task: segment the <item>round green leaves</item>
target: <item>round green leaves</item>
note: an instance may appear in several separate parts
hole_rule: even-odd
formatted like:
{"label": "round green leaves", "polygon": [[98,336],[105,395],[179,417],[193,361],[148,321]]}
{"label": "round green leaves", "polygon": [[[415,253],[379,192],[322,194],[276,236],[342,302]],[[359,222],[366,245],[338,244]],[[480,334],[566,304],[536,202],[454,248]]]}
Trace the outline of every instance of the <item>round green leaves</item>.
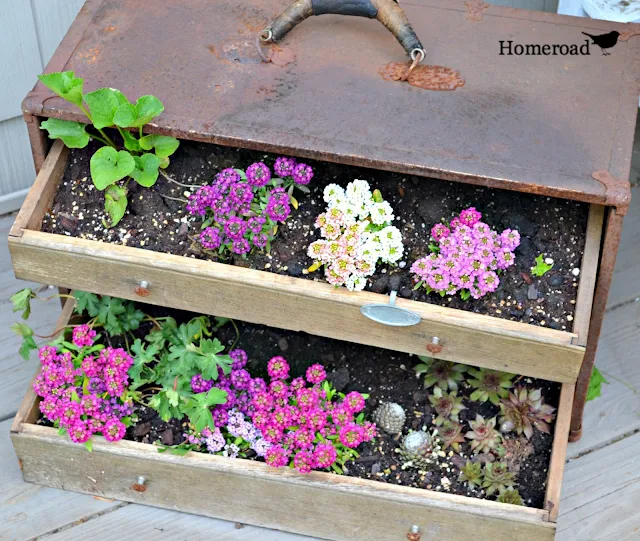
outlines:
{"label": "round green leaves", "polygon": [[82,123],[52,118],[41,123],[40,129],[47,129],[50,139],[61,139],[66,146],[70,148],[85,148],[89,142],[89,135],[86,131],[86,125]]}
{"label": "round green leaves", "polygon": [[90,168],[93,181],[97,189],[102,191],[112,184],[131,174],[134,170],[136,166],[133,156],[127,151],[118,151],[111,147],[102,147],[93,155],[90,161]]}

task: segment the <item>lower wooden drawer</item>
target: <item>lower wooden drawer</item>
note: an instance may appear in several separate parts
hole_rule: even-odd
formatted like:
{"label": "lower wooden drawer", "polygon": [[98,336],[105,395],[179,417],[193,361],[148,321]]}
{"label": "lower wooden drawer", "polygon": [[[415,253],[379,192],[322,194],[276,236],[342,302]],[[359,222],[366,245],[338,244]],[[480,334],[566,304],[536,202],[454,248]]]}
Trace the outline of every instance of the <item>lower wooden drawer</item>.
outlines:
{"label": "lower wooden drawer", "polygon": [[[414,526],[419,528],[421,541],[467,541],[471,539],[486,541],[550,541],[554,539],[569,427],[574,385],[564,384],[561,393],[546,491],[545,508],[540,510],[320,472],[302,476],[289,469],[274,469],[262,463],[191,452],[183,457],[159,453],[154,445],[123,441],[111,443],[94,436],[93,453],[58,434],[56,429],[35,424],[40,415],[37,398],[30,387],[12,426],[11,438],[26,481],[42,485],[293,532],[338,541],[403,541]],[[139,492],[134,486],[140,476],[145,477],[145,491]],[[62,318],[65,323],[71,310],[68,305]]]}

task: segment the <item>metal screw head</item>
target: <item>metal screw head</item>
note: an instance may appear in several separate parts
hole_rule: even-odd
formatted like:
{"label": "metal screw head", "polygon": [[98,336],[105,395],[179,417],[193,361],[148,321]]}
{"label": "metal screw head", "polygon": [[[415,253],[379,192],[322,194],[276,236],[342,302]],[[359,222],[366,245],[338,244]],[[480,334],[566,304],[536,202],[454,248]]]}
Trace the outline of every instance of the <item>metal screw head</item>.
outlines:
{"label": "metal screw head", "polygon": [[134,290],[135,294],[138,296],[142,297],[146,297],[150,295],[150,291],[149,288],[150,284],[149,282],[145,280],[141,280],[138,285]]}
{"label": "metal screw head", "polygon": [[432,339],[431,343],[436,345],[440,344],[440,339],[438,337],[434,336]]}
{"label": "metal screw head", "polygon": [[146,481],[146,478],[143,476],[138,476],[137,480],[137,484],[141,485],[145,485]]}
{"label": "metal screw head", "polygon": [[420,532],[420,528],[419,525],[415,525],[415,524],[411,526],[411,533],[412,533],[416,534]]}
{"label": "metal screw head", "polygon": [[141,280],[139,283],[139,287],[142,288],[148,288],[150,283],[145,280]]}

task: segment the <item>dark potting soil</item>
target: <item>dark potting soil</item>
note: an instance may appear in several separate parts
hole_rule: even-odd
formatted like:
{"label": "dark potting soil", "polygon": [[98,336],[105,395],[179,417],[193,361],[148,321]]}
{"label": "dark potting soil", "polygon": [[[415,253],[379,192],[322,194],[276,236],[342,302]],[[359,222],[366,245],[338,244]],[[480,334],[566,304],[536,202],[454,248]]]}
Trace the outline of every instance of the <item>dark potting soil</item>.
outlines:
{"label": "dark potting soil", "polygon": [[[229,347],[237,341],[235,347],[245,349],[249,358],[247,369],[253,376],[266,376],[267,360],[276,355],[283,355],[291,363],[291,377],[302,376],[307,367],[317,362],[324,365],[334,386],[344,393],[354,390],[370,394],[365,412],[368,419],[381,401],[399,403],[405,409],[407,417],[403,434],[407,434],[409,429],[433,431],[432,412],[427,396],[434,391],[423,388],[422,378],[417,378],[412,366],[420,362],[415,356],[311,335],[240,322],[236,322],[239,329],[239,339],[232,325],[224,325],[216,335],[224,345]],[[466,484],[458,481],[459,471],[470,455],[469,445],[461,444],[460,454],[450,451],[424,474],[412,469],[403,469],[401,460],[395,451],[401,443],[381,430],[374,442],[364,444],[359,448],[360,458],[347,466],[346,475],[389,483],[475,497],[486,497],[480,489],[469,489]],[[511,470],[516,473],[518,490],[527,506],[542,508],[543,504],[553,437],[536,430],[530,443],[510,433],[509,449],[514,451],[506,456]],[[140,421],[128,430],[125,438],[146,443],[180,444],[187,427],[186,423],[173,420],[166,424],[152,409],[141,406],[136,411]],[[468,421],[474,419],[477,413],[488,419],[497,415],[500,409],[490,403],[480,404],[468,400],[472,389],[462,382],[458,392],[467,407],[460,415],[464,435],[468,428]],[[557,407],[559,396],[559,384],[527,378],[517,378],[517,382],[531,388],[541,388],[545,402]],[[180,322],[190,319],[194,314],[145,305],[143,309],[155,317],[171,314]]]}
{"label": "dark potting soil", "polygon": [[[579,278],[574,275],[580,267],[584,248],[588,206],[582,203],[369,169],[306,160],[315,170],[310,193],[294,192],[300,206],[281,227],[269,254],[255,253],[244,259],[240,257],[216,261],[307,279],[324,280],[322,269],[308,275],[305,270],[313,263],[306,253],[308,245],[320,236],[313,224],[317,215],[326,209],[321,193],[325,185],[335,182],[343,186],[355,179],[366,179],[392,205],[397,219],[393,222],[402,232],[405,252],[399,267],[381,265],[369,280],[367,289],[379,293],[388,293],[395,288],[402,297],[561,330],[572,331]],[[104,227],[104,194],[95,189],[90,179],[89,160],[96,148],[91,145],[85,149],[73,150],[60,188],[42,227],[43,231],[79,237],[202,259],[212,259],[200,247],[197,239],[201,225],[186,212],[184,202],[191,189],[171,183],[161,176],[151,189],[144,189],[131,182],[128,213],[115,228]],[[423,290],[414,291],[410,265],[428,253],[429,233],[433,225],[458,213],[469,206],[475,206],[483,215],[483,219],[495,229],[515,228],[521,233],[521,245],[516,251],[516,263],[501,276],[501,285],[496,292],[478,300],[428,294]],[[211,182],[216,173],[227,167],[245,168],[255,161],[263,161],[271,166],[276,156],[247,150],[183,141],[167,172],[172,178],[184,184],[195,186]],[[535,257],[542,253],[554,260],[554,268],[541,278],[531,277],[530,272]]]}

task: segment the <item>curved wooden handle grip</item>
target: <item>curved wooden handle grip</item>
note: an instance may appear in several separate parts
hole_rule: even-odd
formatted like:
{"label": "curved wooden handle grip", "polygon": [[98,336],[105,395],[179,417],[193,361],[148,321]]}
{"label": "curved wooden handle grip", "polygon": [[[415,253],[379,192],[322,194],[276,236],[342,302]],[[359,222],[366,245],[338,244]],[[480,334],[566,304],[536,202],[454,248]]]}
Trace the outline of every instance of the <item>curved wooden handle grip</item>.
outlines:
{"label": "curved wooden handle grip", "polygon": [[271,34],[271,39],[275,42],[279,41],[297,25],[312,15],[332,14],[358,16],[377,19],[393,34],[410,56],[417,50],[424,51],[423,47],[400,6],[392,0],[296,0],[268,27],[263,31],[263,35]]}

